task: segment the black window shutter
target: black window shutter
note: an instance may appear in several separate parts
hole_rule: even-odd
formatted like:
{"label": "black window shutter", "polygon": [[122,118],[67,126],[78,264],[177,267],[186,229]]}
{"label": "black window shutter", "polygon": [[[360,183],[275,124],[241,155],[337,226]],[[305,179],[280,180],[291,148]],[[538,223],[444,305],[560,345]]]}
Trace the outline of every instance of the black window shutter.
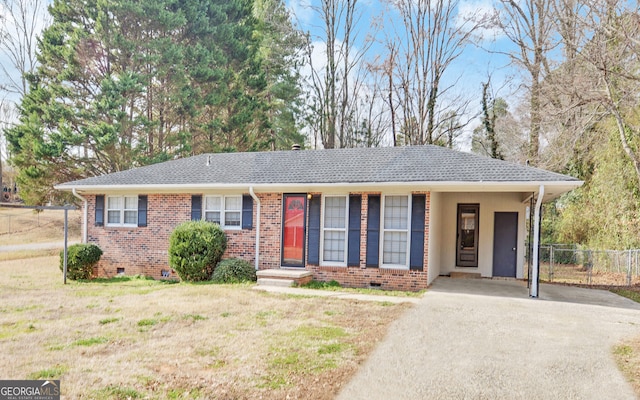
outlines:
{"label": "black window shutter", "polygon": [[103,195],[96,195],[95,202],[95,226],[104,226],[104,217],[105,211],[104,213],[105,203],[105,196]]}
{"label": "black window shutter", "polygon": [[253,225],[252,226],[253,210],[253,200],[252,196],[248,195],[243,195],[242,202],[242,229],[251,229]]}
{"label": "black window shutter", "polygon": [[147,225],[147,220],[148,200],[148,196],[146,195],[141,195],[139,196],[138,197],[138,227],[146,227]]}
{"label": "black window shutter", "polygon": [[192,195],[191,208],[191,220],[198,220],[202,219],[202,196],[200,195]]}
{"label": "black window shutter", "polygon": [[368,267],[372,267],[377,268],[379,265],[379,250],[380,228],[381,199],[379,195],[370,195],[368,199],[367,234],[366,265]]}
{"label": "black window shutter", "polygon": [[426,195],[413,195],[412,198],[411,233],[410,254],[410,270],[423,271],[424,249],[424,244],[425,226],[424,222],[425,216],[425,209]]}
{"label": "black window shutter", "polygon": [[347,266],[360,266],[360,239],[361,217],[361,195],[351,195],[349,198],[349,208],[348,245]]}
{"label": "black window shutter", "polygon": [[309,202],[309,218],[308,241],[308,263],[310,264],[319,265],[320,234],[321,210],[321,196],[312,196]]}

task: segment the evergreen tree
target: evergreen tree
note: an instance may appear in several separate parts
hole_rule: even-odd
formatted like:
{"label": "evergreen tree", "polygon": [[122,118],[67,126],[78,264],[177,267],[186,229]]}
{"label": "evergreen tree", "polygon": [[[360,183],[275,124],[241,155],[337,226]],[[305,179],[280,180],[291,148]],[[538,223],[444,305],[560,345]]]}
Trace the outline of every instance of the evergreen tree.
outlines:
{"label": "evergreen tree", "polygon": [[[260,7],[266,7],[263,13],[255,13],[253,0],[55,0],[50,8],[53,23],[42,33],[37,54],[39,67],[27,77],[31,91],[22,99],[20,123],[6,134],[24,200],[32,204],[45,202],[51,199],[53,185],[60,182],[117,171],[182,156],[213,151],[257,151],[284,146],[300,139],[296,124],[297,74],[288,64],[295,53],[295,41],[282,50],[276,40],[289,23],[286,11],[278,0],[259,0]],[[279,29],[266,16],[273,19],[270,10],[277,10]],[[294,33],[281,39],[293,38]]]}

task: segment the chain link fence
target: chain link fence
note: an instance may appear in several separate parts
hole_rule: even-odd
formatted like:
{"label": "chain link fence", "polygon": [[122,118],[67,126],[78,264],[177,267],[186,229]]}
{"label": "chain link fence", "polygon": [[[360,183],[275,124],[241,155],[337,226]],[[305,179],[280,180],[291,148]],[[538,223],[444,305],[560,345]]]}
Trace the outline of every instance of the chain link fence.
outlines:
{"label": "chain link fence", "polygon": [[[0,207],[0,243],[5,242],[7,238],[13,237],[30,233],[34,236],[47,236],[51,233],[60,232],[60,237],[62,237],[64,218],[64,212],[60,210],[46,210],[37,212],[33,210],[14,208],[4,208]],[[82,226],[82,215],[80,211],[71,211],[69,214],[69,228],[70,234],[79,234]]]}
{"label": "chain link fence", "polygon": [[584,249],[574,245],[553,244],[553,245],[540,245],[540,281],[588,285],[617,286],[627,286],[640,285],[640,249],[624,250],[600,250]]}

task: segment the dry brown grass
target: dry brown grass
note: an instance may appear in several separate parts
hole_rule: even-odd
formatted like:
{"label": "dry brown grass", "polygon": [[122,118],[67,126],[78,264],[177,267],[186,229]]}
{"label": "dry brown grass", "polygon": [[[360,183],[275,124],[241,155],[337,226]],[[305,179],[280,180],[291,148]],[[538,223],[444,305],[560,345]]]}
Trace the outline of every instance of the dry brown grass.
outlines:
{"label": "dry brown grass", "polygon": [[614,354],[618,366],[632,386],[639,399],[640,397],[640,336],[626,342],[618,346],[614,350]]}
{"label": "dry brown grass", "polygon": [[142,279],[114,282],[72,283],[63,286],[57,256],[35,259],[0,262],[0,336],[0,371],[3,379],[61,379],[62,392],[66,398],[117,399],[133,398],[300,399],[329,399],[334,397],[385,333],[389,325],[409,306],[309,297],[290,297],[254,291],[248,286],[170,284]]}
{"label": "dry brown grass", "polygon": [[[64,211],[60,210],[45,210],[37,213],[33,210],[27,209],[10,208],[0,207],[0,246],[5,245],[14,245],[60,241],[64,240]],[[68,212],[69,240],[74,240],[79,241],[81,236],[82,222],[82,212],[78,210]]]}

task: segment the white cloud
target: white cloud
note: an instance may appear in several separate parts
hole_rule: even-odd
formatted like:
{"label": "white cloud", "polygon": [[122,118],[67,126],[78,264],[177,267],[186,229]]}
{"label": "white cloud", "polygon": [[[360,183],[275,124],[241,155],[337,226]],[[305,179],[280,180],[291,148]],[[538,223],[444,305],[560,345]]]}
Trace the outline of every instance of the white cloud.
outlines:
{"label": "white cloud", "polygon": [[480,24],[480,27],[475,31],[475,35],[483,40],[498,40],[503,34],[499,27],[495,23],[496,10],[491,0],[464,0],[459,3],[458,7],[457,26],[460,27],[465,25]]}

